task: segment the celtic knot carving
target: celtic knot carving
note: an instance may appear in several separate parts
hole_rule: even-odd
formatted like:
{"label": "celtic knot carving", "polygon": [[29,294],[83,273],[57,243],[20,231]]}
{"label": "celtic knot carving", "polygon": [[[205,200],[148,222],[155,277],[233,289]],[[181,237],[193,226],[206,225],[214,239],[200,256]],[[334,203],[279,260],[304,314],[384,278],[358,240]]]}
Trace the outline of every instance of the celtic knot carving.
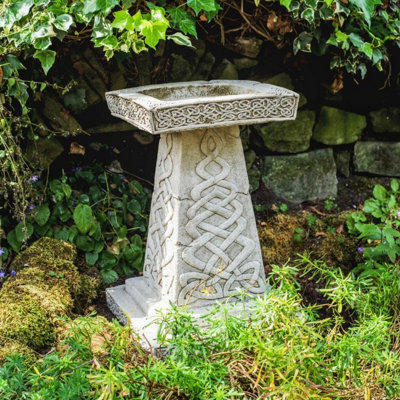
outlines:
{"label": "celtic knot carving", "polygon": [[151,211],[144,267],[144,276],[150,285],[156,288],[161,292],[162,287],[168,291],[172,285],[174,277],[170,275],[169,282],[163,282],[163,275],[162,270],[172,263],[174,256],[173,247],[167,244],[169,238],[173,235],[174,229],[174,225],[172,222],[174,210],[174,199],[172,195],[171,183],[170,179],[173,171],[173,159],[171,153],[173,146],[173,134],[170,133],[161,135],[160,144],[160,148],[164,146],[163,156],[159,159],[158,170],[159,183],[155,188],[152,198]]}
{"label": "celtic knot carving", "polygon": [[125,98],[117,95],[111,94],[107,94],[106,97],[107,103],[112,115],[116,116],[125,120],[130,123],[135,125],[147,131],[151,131],[152,127],[151,118],[151,113],[143,107],[133,102],[129,98]]}
{"label": "celtic knot carving", "polygon": [[251,99],[245,99],[226,102],[216,102],[175,107],[159,109],[154,115],[155,130],[164,130],[184,126],[190,129],[206,124],[238,122],[242,121],[261,120],[269,119],[273,120],[294,118],[297,106],[297,99],[292,96],[280,96],[278,97],[271,97]]}
{"label": "celtic knot carving", "polygon": [[246,289],[251,293],[263,293],[266,289],[261,270],[262,266],[258,259],[252,260],[252,254],[256,247],[256,243],[244,235],[247,225],[247,221],[243,214],[243,205],[237,198],[239,190],[235,184],[227,179],[231,171],[231,166],[219,155],[224,146],[223,138],[218,131],[209,129],[205,132],[201,142],[201,151],[206,157],[197,164],[196,173],[203,180],[191,190],[191,198],[194,202],[187,210],[188,221],[185,228],[192,241],[182,252],[182,259],[193,269],[184,271],[180,276],[180,289],[178,299],[178,304],[191,303],[219,299],[237,293],[238,289]]}

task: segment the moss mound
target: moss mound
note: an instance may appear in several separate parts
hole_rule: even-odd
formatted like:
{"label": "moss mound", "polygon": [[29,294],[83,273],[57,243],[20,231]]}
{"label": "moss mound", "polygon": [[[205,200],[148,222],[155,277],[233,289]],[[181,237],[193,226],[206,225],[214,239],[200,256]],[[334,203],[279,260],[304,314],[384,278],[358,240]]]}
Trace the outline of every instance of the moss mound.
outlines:
{"label": "moss mound", "polygon": [[27,347],[38,351],[55,343],[55,331],[59,325],[59,318],[68,315],[72,315],[74,307],[85,305],[92,301],[96,296],[100,281],[98,277],[81,274],[74,262],[76,255],[75,247],[69,243],[49,238],[42,238],[16,257],[12,266],[17,272],[16,276],[5,283],[0,291],[0,302],[2,306],[0,310],[0,354],[2,358],[18,349],[14,346]]}
{"label": "moss mound", "polygon": [[34,363],[37,359],[36,354],[31,348],[27,346],[11,340],[3,343],[0,340],[0,365],[6,361],[6,357],[12,354],[18,354],[24,357],[24,364],[29,365]]}
{"label": "moss mound", "polygon": [[304,213],[303,215],[277,214],[267,219],[267,221],[260,224],[258,231],[260,239],[264,263],[268,265],[274,264],[278,265],[282,265],[289,260],[295,260],[298,253],[311,252],[312,259],[321,259],[329,265],[340,267],[346,271],[354,267],[357,263],[362,261],[360,256],[357,252],[357,239],[348,235],[345,230],[346,222],[349,212],[342,212],[340,213],[317,217],[309,213]]}

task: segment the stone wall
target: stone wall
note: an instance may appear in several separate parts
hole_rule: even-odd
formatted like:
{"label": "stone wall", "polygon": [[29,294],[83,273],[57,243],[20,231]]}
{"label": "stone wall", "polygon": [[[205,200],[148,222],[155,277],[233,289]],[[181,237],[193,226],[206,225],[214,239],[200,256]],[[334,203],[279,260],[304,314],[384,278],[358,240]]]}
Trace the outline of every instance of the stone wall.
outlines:
{"label": "stone wall", "polygon": [[[68,151],[79,156],[79,144],[100,151],[102,144],[119,136],[130,139],[154,157],[155,145],[149,146],[156,139],[111,116],[104,100],[104,93],[109,90],[161,82],[221,79],[248,79],[278,85],[301,93],[297,120],[243,128],[241,133],[246,153],[246,159],[252,190],[263,188],[283,201],[297,203],[337,196],[338,179],[367,174],[382,176],[400,176],[400,112],[398,87],[381,89],[385,76],[373,76],[364,81],[356,82],[349,78],[334,75],[323,58],[315,59],[301,55],[296,57],[273,50],[256,37],[241,38],[229,50],[201,39],[193,41],[194,48],[180,47],[168,42],[163,44],[157,51],[128,56],[122,55],[110,62],[106,61],[101,52],[84,46],[78,51],[66,51],[50,76],[61,85],[73,87],[65,94],[49,90],[43,94],[38,114],[39,121],[64,134],[87,134],[65,139],[57,138],[47,139],[45,130],[36,145],[39,155],[32,154],[44,168],[62,154],[67,155]],[[126,164],[121,166],[128,170],[133,166]]]}

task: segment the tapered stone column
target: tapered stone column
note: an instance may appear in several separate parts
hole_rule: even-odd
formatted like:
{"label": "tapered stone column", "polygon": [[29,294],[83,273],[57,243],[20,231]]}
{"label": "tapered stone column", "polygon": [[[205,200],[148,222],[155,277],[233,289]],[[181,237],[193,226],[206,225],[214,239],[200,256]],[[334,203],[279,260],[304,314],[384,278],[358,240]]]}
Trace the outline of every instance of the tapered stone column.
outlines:
{"label": "tapered stone column", "polygon": [[107,100],[112,113],[141,128],[161,135],[156,169],[143,276],[126,280],[125,285],[107,290],[107,300],[110,308],[122,322],[131,322],[133,328],[143,332],[150,341],[154,341],[154,332],[145,327],[156,314],[156,310],[167,308],[171,302],[177,305],[187,305],[200,315],[211,305],[234,296],[245,289],[249,294],[258,295],[264,293],[267,289],[255,220],[249,192],[249,185],[238,124],[294,119],[296,114],[298,95],[288,90],[254,82],[212,81],[150,86],[107,93]]}

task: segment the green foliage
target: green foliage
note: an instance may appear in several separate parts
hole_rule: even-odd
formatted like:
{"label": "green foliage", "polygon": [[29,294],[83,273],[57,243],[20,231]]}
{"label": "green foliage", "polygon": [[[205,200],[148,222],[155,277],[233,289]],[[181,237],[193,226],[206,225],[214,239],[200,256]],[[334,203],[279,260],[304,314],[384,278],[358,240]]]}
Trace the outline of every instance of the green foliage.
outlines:
{"label": "green foliage", "polygon": [[[3,228],[7,234],[8,246],[3,246],[9,255],[11,249],[18,253],[21,248],[32,240],[45,236],[52,237],[74,243],[85,259],[87,266],[98,265],[105,283],[110,283],[116,280],[119,274],[128,274],[142,269],[144,250],[142,240],[147,228],[147,217],[149,202],[149,191],[143,188],[139,181],[127,180],[124,176],[117,174],[110,174],[104,171],[100,165],[92,169],[83,169],[77,168],[71,177],[64,176],[60,179],[50,180],[47,194],[43,202],[37,206],[33,204],[27,207],[25,219],[13,227],[12,222],[5,218],[2,219]],[[38,190],[43,183],[37,182]]]}
{"label": "green foliage", "polygon": [[[191,312],[182,307],[173,307],[169,312],[160,314],[158,340],[163,349],[161,358],[142,349],[132,336],[129,327],[123,327],[115,322],[111,324],[102,318],[84,317],[68,322],[59,351],[47,355],[30,367],[21,356],[12,356],[0,369],[0,394],[2,399],[9,400],[24,398],[28,400],[41,399],[107,399],[112,400],[125,397],[138,399],[161,398],[222,400],[248,398],[283,399],[343,399],[363,397],[397,399],[400,393],[400,358],[396,341],[396,319],[399,314],[399,290],[390,280],[400,281],[395,266],[389,266],[386,271],[372,279],[352,274],[345,275],[341,270],[303,256],[297,266],[271,266],[270,291],[261,297],[253,298],[251,304],[238,301],[235,306],[239,312],[232,315],[227,304],[217,306],[201,319],[195,318]],[[333,311],[333,316],[328,318],[318,316],[323,306],[305,305],[300,294],[301,287],[295,278],[301,274],[311,274],[320,282],[326,301],[325,307]],[[343,312],[354,313],[354,319],[350,324],[341,318]],[[245,306],[251,318],[242,318],[240,310]]]}
{"label": "green foliage", "polygon": [[376,185],[373,190],[373,198],[366,200],[362,210],[351,214],[346,222],[350,233],[355,234],[365,243],[365,247],[358,248],[364,255],[367,267],[373,267],[376,262],[389,261],[392,263],[396,262],[400,254],[400,209],[399,198],[400,194],[398,180],[392,180],[390,184],[390,188],[386,189],[380,185]]}
{"label": "green foliage", "polygon": [[331,68],[345,68],[348,73],[357,74],[357,72],[363,79],[369,66],[373,65],[379,70],[383,69],[382,64],[388,60],[388,50],[392,44],[400,46],[400,7],[398,2],[394,0],[382,3],[382,0],[351,0],[347,2],[336,0],[279,0],[280,4],[285,7],[293,22],[299,29],[298,34],[293,43],[293,49],[295,54],[300,51],[312,53],[319,55],[334,53],[331,57]]}

